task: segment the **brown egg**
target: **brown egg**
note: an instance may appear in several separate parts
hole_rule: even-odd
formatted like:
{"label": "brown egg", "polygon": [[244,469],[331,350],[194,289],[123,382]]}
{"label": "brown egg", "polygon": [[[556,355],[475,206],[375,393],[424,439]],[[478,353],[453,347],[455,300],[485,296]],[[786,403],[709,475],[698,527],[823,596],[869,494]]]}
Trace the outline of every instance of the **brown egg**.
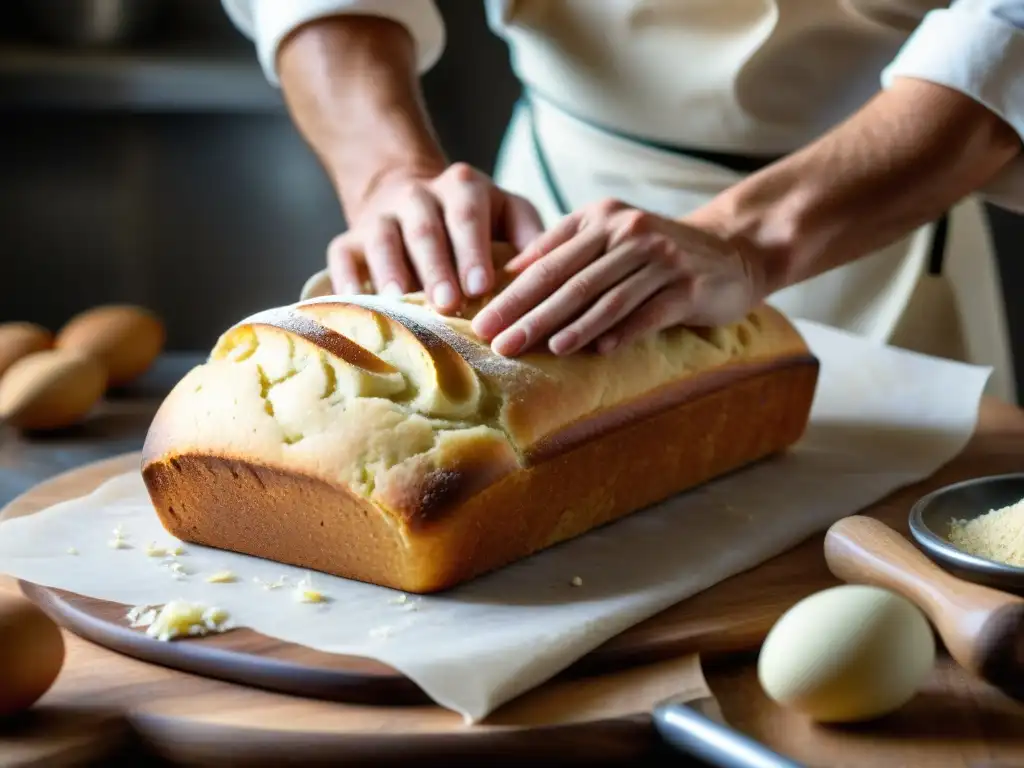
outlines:
{"label": "brown egg", "polygon": [[36,430],[53,429],[70,426],[80,421],[103,396],[106,388],[106,373],[101,363],[89,356],[66,350],[55,349],[36,352],[21,358],[0,379],[0,417],[19,429]]}
{"label": "brown egg", "polygon": [[83,312],[72,318],[57,334],[56,347],[63,349],[69,349],[92,355],[101,361],[107,369],[109,386],[119,386],[128,383],[146,371],[161,352],[165,339],[165,329],[162,321],[146,308],[128,305],[106,305]]}
{"label": "brown egg", "polygon": [[65,656],[64,640],[58,626],[37,606],[23,597],[8,593],[0,593],[0,718],[17,713],[29,708],[51,688],[63,665]]}
{"label": "brown egg", "polygon": [[53,334],[47,329],[34,323],[26,322],[10,322],[0,324],[0,377],[17,360],[31,353],[51,348],[53,344]]}

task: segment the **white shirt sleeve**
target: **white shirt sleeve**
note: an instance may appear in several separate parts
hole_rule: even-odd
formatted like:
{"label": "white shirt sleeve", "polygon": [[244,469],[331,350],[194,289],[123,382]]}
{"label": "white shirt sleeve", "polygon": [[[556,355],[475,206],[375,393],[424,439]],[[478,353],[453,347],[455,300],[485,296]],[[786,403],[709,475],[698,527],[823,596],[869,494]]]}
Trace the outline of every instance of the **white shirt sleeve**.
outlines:
{"label": "white shirt sleeve", "polygon": [[223,7],[234,25],[255,44],[259,61],[267,78],[272,84],[277,85],[276,56],[281,42],[293,31],[302,25],[319,18],[348,14],[368,15],[390,19],[404,25],[416,43],[418,72],[422,73],[430,69],[440,57],[445,47],[445,30],[442,18],[433,0],[222,0]]}
{"label": "white shirt sleeve", "polygon": [[[911,77],[925,80],[954,89],[976,100],[1008,123],[1024,141],[1024,0],[955,0],[948,8],[929,12],[882,75],[882,86],[888,88],[896,77]],[[997,205],[1024,213],[1024,157],[1018,157],[979,193]]]}

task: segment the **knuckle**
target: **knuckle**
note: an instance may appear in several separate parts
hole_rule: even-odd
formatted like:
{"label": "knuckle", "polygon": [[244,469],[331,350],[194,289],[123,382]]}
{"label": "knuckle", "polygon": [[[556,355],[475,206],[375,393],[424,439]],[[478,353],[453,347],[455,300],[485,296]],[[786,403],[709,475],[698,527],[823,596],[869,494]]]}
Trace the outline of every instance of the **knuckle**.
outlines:
{"label": "knuckle", "polygon": [[624,290],[615,290],[606,295],[603,308],[605,312],[610,315],[616,316],[623,312],[627,306],[627,298]]}
{"label": "knuckle", "polygon": [[581,277],[577,277],[572,279],[565,284],[565,290],[568,297],[574,304],[585,304],[590,298],[592,287],[589,281]]}
{"label": "knuckle", "polygon": [[416,219],[411,221],[404,227],[405,235],[408,239],[414,242],[429,245],[434,245],[441,235],[440,227],[433,221],[425,219]]}
{"label": "knuckle", "polygon": [[535,281],[547,286],[559,280],[558,268],[547,258],[541,258],[529,268]]}
{"label": "knuckle", "polygon": [[475,201],[466,201],[451,206],[448,211],[448,217],[452,224],[457,225],[462,225],[473,224],[481,220],[484,215],[484,207]]}
{"label": "knuckle", "polygon": [[417,181],[406,189],[404,194],[399,203],[400,208],[406,210],[419,208],[431,205],[435,198],[434,194],[428,186],[422,182]]}
{"label": "knuckle", "polygon": [[456,162],[451,165],[444,174],[455,182],[466,183],[471,182],[477,179],[478,173],[475,168],[464,162]]}
{"label": "knuckle", "polygon": [[617,217],[619,233],[624,236],[634,236],[646,234],[650,229],[650,216],[646,212],[635,209],[630,209],[619,213]]}
{"label": "knuckle", "polygon": [[[505,313],[514,316],[520,316],[530,305],[529,296],[528,292],[518,287],[509,288],[503,299],[502,308]],[[529,322],[530,318],[526,317],[519,320],[517,324],[520,325],[525,322]]]}
{"label": "knuckle", "polygon": [[377,218],[367,224],[366,229],[366,240],[373,249],[393,249],[399,245],[399,237],[395,228],[391,226],[390,221],[384,218]]}
{"label": "knuckle", "polygon": [[593,209],[598,215],[603,215],[608,216],[622,209],[624,205],[621,201],[615,198],[605,198],[594,204]]}
{"label": "knuckle", "polygon": [[646,240],[645,248],[649,255],[649,261],[658,268],[668,272],[679,272],[683,265],[676,247],[670,238],[660,235],[653,235]]}

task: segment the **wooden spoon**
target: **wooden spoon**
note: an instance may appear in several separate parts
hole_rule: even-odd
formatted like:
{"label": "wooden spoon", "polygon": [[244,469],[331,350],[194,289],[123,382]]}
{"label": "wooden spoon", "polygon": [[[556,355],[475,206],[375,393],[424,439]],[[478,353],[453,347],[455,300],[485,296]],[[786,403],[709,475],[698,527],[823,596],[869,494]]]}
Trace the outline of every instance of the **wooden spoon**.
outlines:
{"label": "wooden spoon", "polygon": [[961,580],[942,570],[893,529],[875,519],[863,516],[851,516],[834,524],[826,534],[824,549],[829,570],[843,581],[886,588],[912,601],[927,615],[952,657],[964,668],[1016,699],[1024,700],[1024,599],[987,587]]}

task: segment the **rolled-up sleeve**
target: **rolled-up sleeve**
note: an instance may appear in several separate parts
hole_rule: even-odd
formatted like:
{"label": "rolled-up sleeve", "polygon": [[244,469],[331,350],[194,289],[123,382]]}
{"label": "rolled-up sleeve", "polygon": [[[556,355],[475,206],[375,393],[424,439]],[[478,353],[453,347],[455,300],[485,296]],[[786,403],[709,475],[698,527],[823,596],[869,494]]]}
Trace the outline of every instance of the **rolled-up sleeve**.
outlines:
{"label": "rolled-up sleeve", "polygon": [[[930,81],[961,92],[982,104],[1009,124],[1024,141],[1024,0],[958,0],[945,9],[930,11],[882,74],[882,86],[888,88],[896,77],[910,77]],[[1018,157],[989,184],[979,192],[995,204],[1024,213],[1024,157]]]}
{"label": "rolled-up sleeve", "polygon": [[316,19],[347,14],[371,15],[390,19],[403,25],[410,33],[416,43],[418,71],[422,73],[430,69],[442,54],[445,44],[445,30],[442,18],[433,0],[222,0],[222,4],[233,24],[255,44],[259,61],[269,81],[278,85],[276,66],[277,51],[282,41],[297,28]]}

